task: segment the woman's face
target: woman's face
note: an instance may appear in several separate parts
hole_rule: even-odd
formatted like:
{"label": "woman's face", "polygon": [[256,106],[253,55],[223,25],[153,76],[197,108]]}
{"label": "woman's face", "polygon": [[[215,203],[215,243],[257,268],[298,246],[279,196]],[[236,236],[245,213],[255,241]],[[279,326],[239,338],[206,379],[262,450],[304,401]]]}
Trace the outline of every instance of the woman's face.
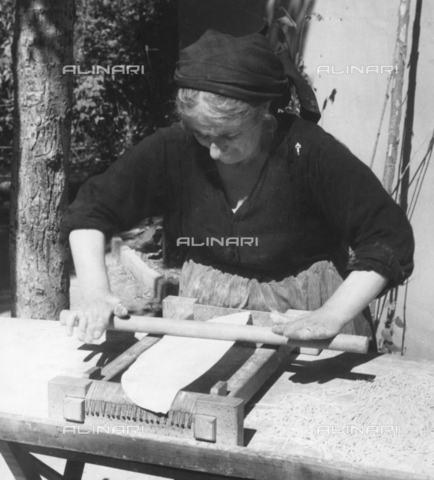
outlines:
{"label": "woman's face", "polygon": [[188,124],[199,143],[209,149],[211,158],[220,161],[225,164],[236,164],[242,162],[246,163],[250,160],[254,159],[261,151],[262,124],[252,119],[239,126],[224,126],[218,125],[207,117],[200,115],[188,120]]}

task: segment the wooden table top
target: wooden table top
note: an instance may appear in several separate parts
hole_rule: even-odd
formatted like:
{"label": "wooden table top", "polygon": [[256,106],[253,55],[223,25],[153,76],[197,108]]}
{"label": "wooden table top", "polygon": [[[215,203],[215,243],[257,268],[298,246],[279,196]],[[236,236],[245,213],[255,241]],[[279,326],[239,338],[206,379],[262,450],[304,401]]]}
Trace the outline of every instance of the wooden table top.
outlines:
{"label": "wooden table top", "polygon": [[[273,479],[278,478],[334,478],[362,479],[368,478],[423,479],[434,478],[434,456],[421,449],[417,468],[413,459],[385,458],[381,461],[365,459],[349,462],[345,455],[333,458],[325,445],[326,437],[317,435],[317,441],[311,444],[299,433],[300,411],[317,412],[320,424],[314,426],[317,434],[331,428],[324,419],[329,404],[348,413],[358,400],[358,386],[378,383],[383,378],[408,379],[408,389],[420,385],[420,379],[431,379],[434,386],[434,362],[423,361],[417,362],[396,356],[368,356],[324,351],[319,357],[303,355],[289,357],[285,364],[252,399],[252,406],[247,406],[245,422],[247,447],[230,447],[154,435],[123,436],[105,435],[63,436],[59,434],[65,424],[48,419],[48,381],[58,375],[81,376],[84,371],[104,361],[108,355],[101,345],[105,338],[93,345],[85,345],[75,337],[69,337],[58,322],[18,319],[0,318],[0,439],[107,456],[116,456],[123,459],[190,469],[243,478]],[[396,432],[384,431],[383,435],[395,435],[394,444],[397,449]],[[342,431],[329,432],[327,437],[341,435]],[[433,424],[432,433],[434,436],[434,409],[431,408]],[[397,400],[391,399],[391,410]],[[369,435],[377,432],[362,432]]]}

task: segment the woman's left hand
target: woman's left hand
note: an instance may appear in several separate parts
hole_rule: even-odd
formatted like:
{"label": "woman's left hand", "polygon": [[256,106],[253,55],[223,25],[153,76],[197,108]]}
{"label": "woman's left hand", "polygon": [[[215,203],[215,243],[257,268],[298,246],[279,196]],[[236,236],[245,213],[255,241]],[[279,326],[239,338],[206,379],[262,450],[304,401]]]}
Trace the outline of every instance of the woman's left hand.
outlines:
{"label": "woman's left hand", "polygon": [[272,328],[273,332],[295,340],[301,340],[305,341],[327,339],[336,336],[347,322],[339,318],[335,311],[324,306],[317,310],[301,315],[295,319],[284,314],[280,313],[272,313],[271,318],[275,324]]}

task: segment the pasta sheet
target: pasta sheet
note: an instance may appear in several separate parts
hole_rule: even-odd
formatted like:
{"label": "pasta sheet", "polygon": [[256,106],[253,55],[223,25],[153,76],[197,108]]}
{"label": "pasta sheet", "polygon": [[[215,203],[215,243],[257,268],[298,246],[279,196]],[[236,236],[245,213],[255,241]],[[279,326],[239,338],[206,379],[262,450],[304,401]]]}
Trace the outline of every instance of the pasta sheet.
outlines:
{"label": "pasta sheet", "polygon": [[[162,340],[140,355],[136,361],[124,374],[121,381],[125,393],[133,402],[142,408],[157,413],[167,414],[175,397],[180,390],[201,376],[223,357],[235,342],[227,341],[166,336]],[[250,317],[248,311],[214,319],[209,321],[214,323],[247,324]]]}

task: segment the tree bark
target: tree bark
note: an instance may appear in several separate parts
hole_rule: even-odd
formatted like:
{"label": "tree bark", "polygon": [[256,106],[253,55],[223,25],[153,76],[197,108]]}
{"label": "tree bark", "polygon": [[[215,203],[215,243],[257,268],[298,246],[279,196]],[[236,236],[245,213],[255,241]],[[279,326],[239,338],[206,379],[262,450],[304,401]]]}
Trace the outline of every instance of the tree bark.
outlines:
{"label": "tree bark", "polygon": [[383,177],[383,187],[391,194],[395,172],[400,136],[400,130],[402,106],[402,93],[404,81],[405,66],[407,51],[407,38],[409,19],[410,0],[401,0],[399,10],[399,16],[394,65],[394,76],[391,95],[391,108],[388,137],[388,147]]}
{"label": "tree bark", "polygon": [[14,126],[14,151],[12,171],[11,222],[11,240],[10,245],[11,267],[12,317],[57,319],[61,310],[69,306],[68,248],[66,239],[60,239],[59,227],[67,202],[67,169],[70,145],[72,89],[72,79],[69,74],[63,75],[63,66],[72,64],[73,50],[74,0],[17,0],[13,49],[15,97]]}

